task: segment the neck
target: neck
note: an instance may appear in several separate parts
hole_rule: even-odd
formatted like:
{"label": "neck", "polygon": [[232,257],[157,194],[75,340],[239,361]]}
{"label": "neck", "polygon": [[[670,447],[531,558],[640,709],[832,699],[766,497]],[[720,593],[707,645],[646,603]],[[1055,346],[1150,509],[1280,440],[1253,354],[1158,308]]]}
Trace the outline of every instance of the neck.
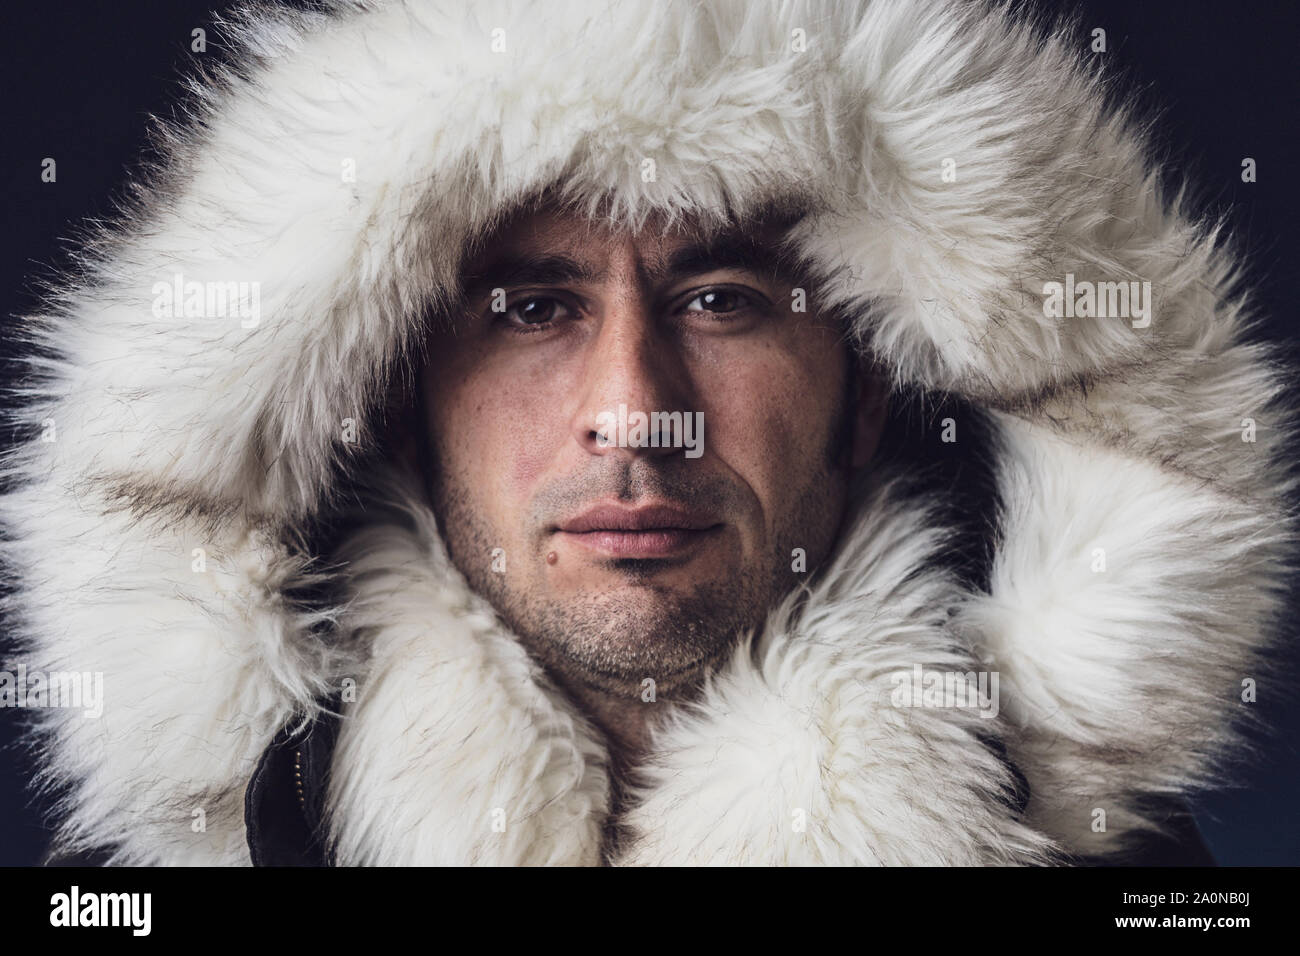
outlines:
{"label": "neck", "polygon": [[636,769],[651,752],[654,721],[673,703],[685,701],[696,695],[713,663],[709,660],[696,672],[655,688],[653,699],[638,685],[627,685],[616,688],[597,685],[561,668],[546,667],[554,681],[604,735],[609,759],[610,795],[609,812],[606,823],[603,856],[607,861],[617,857],[623,836],[620,818],[628,807],[629,793]]}
{"label": "neck", "polygon": [[632,772],[649,750],[651,721],[658,708],[664,706],[661,701],[643,701],[639,696],[619,695],[579,682],[563,685],[567,693],[604,733],[609,755],[610,794],[609,811],[605,826],[602,856],[606,862],[617,858],[625,835],[620,820],[627,807]]}
{"label": "neck", "polygon": [[643,756],[649,745],[650,724],[662,700],[643,701],[640,696],[629,693],[616,693],[578,681],[562,679],[561,684],[566,692],[605,734],[609,746],[612,764],[630,765]]}

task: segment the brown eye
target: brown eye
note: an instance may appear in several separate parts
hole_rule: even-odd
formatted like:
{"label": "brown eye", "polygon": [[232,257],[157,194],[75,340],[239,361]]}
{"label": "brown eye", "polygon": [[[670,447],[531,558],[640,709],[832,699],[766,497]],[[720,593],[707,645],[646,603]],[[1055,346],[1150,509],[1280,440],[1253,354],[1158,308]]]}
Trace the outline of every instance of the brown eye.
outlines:
{"label": "brown eye", "polygon": [[687,303],[684,311],[693,312],[704,312],[718,314],[730,313],[743,309],[752,304],[751,299],[738,291],[727,289],[713,289],[701,293]]}
{"label": "brown eye", "polygon": [[515,326],[544,326],[555,320],[567,317],[569,313],[566,305],[556,298],[544,296],[533,296],[518,301],[507,308],[504,315],[508,323]]}

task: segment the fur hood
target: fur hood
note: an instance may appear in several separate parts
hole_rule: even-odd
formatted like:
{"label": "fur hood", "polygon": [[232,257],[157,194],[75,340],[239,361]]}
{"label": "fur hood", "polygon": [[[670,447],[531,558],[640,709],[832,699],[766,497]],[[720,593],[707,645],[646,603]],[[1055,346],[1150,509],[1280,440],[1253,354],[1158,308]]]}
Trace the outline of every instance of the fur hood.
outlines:
{"label": "fur hood", "polygon": [[[889,369],[896,387],[963,399],[987,419],[998,494],[987,588],[971,587],[946,567],[941,502],[879,475],[827,571],[789,599],[713,676],[699,701],[671,712],[640,775],[615,863],[1033,863],[1115,853],[1151,825],[1147,800],[1211,783],[1245,707],[1241,693],[1274,634],[1291,542],[1281,380],[1267,351],[1250,340],[1232,252],[1162,192],[1145,135],[1109,99],[1076,37],[1021,23],[1022,12],[940,0],[753,4],[716,1],[619,4],[331,0],[315,14],[256,8],[241,17],[232,65],[198,78],[185,128],[165,130],[167,157],[117,224],[87,242],[81,270],[22,324],[32,345],[15,418],[30,438],[9,454],[2,510],[17,660],[34,672],[103,672],[103,716],[54,707],[28,711],[67,847],[112,847],[116,863],[247,864],[243,794],[258,758],[283,725],[310,716],[349,679],[327,808],[340,863],[601,863],[611,788],[603,736],[558,690],[448,562],[428,507],[400,484],[367,489],[388,390],[417,356],[423,315],[452,289],[466,243],[544,187],[630,225],[656,210],[718,222],[779,200],[809,208],[792,241],[827,277],[822,294],[854,316],[857,341]],[[899,673],[996,672],[1001,712],[990,718],[968,707],[898,706]],[[317,553],[310,533],[358,486],[389,503],[332,554]],[[1150,283],[1147,318],[1083,316],[1073,293],[1089,282]],[[189,283],[243,283],[227,316],[196,318],[181,307]],[[1047,282],[1069,284],[1060,315],[1044,305]]]}

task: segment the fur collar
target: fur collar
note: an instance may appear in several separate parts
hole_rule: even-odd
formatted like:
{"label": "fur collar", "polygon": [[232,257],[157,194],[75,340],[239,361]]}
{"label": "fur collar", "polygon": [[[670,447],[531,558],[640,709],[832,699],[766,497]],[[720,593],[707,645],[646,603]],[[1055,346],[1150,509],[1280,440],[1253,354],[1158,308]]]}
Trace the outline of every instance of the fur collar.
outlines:
{"label": "fur collar", "polygon": [[[948,626],[950,608],[962,593],[934,561],[945,535],[925,511],[878,487],[870,494],[834,565],[802,593],[796,592],[716,671],[699,700],[661,715],[650,758],[640,769],[615,864],[856,864],[1037,862],[1051,858],[1051,840],[1014,819],[1011,772],[986,744],[1004,733],[1002,723],[969,707],[899,706],[900,675],[911,681],[914,670],[966,673],[982,669]],[[344,559],[355,575],[348,627],[369,638],[370,657],[354,705],[345,708],[330,797],[341,864],[592,864],[600,862],[610,800],[604,739],[555,687],[447,561],[432,514],[409,489],[396,498],[411,521],[374,525],[347,545]]]}
{"label": "fur collar", "polygon": [[[2,554],[17,583],[5,609],[20,638],[9,656],[31,670],[103,673],[103,717],[55,707],[26,711],[66,846],[116,846],[118,862],[244,864],[243,793],[256,760],[278,729],[353,676],[359,693],[343,729],[332,818],[345,862],[598,862],[609,784],[601,741],[447,566],[427,512],[360,532],[333,575],[301,531],[333,510],[341,476],[364,481],[388,382],[407,370],[424,308],[448,295],[466,243],[522,199],[548,187],[628,224],[655,210],[717,220],[784,198],[813,210],[793,240],[825,277],[823,292],[855,319],[854,333],[903,386],[958,396],[992,416],[1000,499],[989,590],[964,594],[930,559],[945,542],[927,506],[877,488],[829,573],[731,658],[698,704],[667,719],[626,822],[631,837],[615,862],[1041,862],[1057,851],[1109,854],[1144,827],[1147,796],[1186,792],[1213,779],[1249,706],[1241,696],[1274,636],[1292,541],[1283,381],[1269,352],[1250,342],[1234,253],[1161,191],[1148,144],[1078,58],[1079,37],[1017,21],[1014,8],[941,0],[751,3],[685,0],[630,6],[560,3],[333,0],[311,15],[253,8],[238,21],[239,64],[199,78],[185,128],[160,130],[169,159],[119,221],[96,237],[41,314],[26,317],[27,363],[11,424],[28,437],[6,456]],[[1002,715],[993,722],[964,710],[886,706],[889,674],[915,666],[999,671]],[[1155,307],[1149,323],[1046,314],[1044,284],[1068,279],[1150,282]],[[178,275],[185,282],[259,282],[259,316],[192,319],[151,307]],[[979,739],[993,727],[1033,792],[1022,819],[1008,807],[1008,768]],[[329,583],[352,600],[311,611],[299,596]]]}

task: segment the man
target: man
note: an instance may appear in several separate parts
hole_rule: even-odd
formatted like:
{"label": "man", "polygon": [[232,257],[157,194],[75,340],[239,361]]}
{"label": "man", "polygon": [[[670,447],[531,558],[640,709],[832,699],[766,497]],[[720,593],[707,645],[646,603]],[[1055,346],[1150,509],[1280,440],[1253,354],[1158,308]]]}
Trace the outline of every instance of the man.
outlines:
{"label": "man", "polygon": [[[425,382],[437,516],[453,562],[549,670],[626,751],[642,751],[651,712],[641,699],[646,680],[659,698],[675,699],[747,631],[829,554],[842,520],[851,469],[866,465],[884,421],[880,383],[854,373],[857,360],[841,324],[799,306],[810,290],[783,267],[775,229],[740,231],[710,240],[681,231],[620,233],[550,209],[524,218],[488,241],[478,261],[470,265],[465,313],[431,342]],[[638,413],[647,421],[642,435],[627,434]],[[664,434],[651,431],[656,414],[664,420]]]}
{"label": "man", "polygon": [[1274,628],[1291,539],[1279,380],[1230,290],[1233,259],[1156,190],[1143,141],[1101,106],[1101,91],[1059,36],[1045,40],[1001,10],[937,2],[762,8],[722,2],[627,9],[512,5],[466,13],[415,2],[338,5],[312,17],[253,16],[246,49],[260,54],[177,150],[170,177],[87,282],[31,327],[53,354],[22,421],[50,424],[12,460],[19,482],[3,499],[30,669],[104,674],[103,719],[52,707],[31,713],[61,803],[59,852],[97,851],[105,862],[232,864],[1022,864],[1204,860],[1178,799],[1214,777]]}

